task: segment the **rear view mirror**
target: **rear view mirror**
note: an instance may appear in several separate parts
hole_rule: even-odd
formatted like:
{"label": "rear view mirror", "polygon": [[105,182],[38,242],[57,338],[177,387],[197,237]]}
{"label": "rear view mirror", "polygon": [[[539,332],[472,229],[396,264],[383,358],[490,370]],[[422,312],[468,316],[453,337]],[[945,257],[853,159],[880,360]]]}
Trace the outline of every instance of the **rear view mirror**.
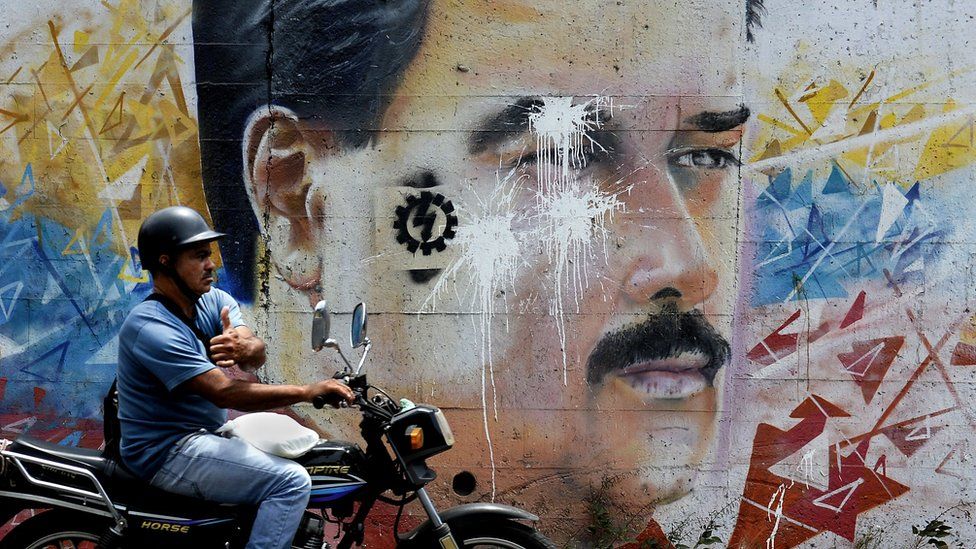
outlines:
{"label": "rear view mirror", "polygon": [[363,345],[366,341],[367,323],[367,318],[365,304],[361,302],[355,308],[352,315],[351,334],[350,340],[352,348],[357,348]]}
{"label": "rear view mirror", "polygon": [[313,351],[319,351],[325,346],[328,340],[330,331],[330,317],[326,301],[322,300],[316,304],[313,314],[311,334],[311,343]]}

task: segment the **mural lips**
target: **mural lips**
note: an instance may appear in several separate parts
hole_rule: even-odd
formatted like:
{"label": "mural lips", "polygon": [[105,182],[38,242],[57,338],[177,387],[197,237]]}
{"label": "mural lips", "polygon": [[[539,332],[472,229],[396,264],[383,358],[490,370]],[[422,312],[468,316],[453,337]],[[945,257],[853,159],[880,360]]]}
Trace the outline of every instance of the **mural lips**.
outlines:
{"label": "mural lips", "polygon": [[645,392],[653,398],[665,399],[686,398],[713,384],[716,374],[731,357],[730,345],[714,328],[697,309],[682,313],[672,304],[668,304],[658,313],[648,315],[646,320],[605,335],[594,348],[587,361],[587,381],[592,385],[601,385],[608,375],[617,376],[639,391]]}

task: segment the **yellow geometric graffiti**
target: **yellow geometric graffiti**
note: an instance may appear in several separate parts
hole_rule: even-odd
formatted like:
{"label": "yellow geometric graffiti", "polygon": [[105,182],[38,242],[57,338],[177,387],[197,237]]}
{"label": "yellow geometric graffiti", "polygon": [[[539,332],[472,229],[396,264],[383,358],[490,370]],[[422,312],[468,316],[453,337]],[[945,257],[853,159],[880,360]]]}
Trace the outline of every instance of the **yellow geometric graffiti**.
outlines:
{"label": "yellow geometric graffiti", "polygon": [[79,255],[83,255],[87,253],[85,242],[86,241],[85,236],[86,231],[82,228],[78,228],[72,238],[62,251],[61,256]]}
{"label": "yellow geometric graffiti", "polygon": [[131,261],[125,261],[117,277],[121,280],[132,283],[148,283],[150,279],[148,272],[143,270],[140,270],[138,275],[134,274],[134,270]]}
{"label": "yellow geometric graffiti", "polygon": [[[974,116],[970,115],[959,123],[943,126],[932,132],[928,140],[916,171],[916,178],[923,179],[934,176],[972,164],[976,161],[976,147],[974,147]],[[954,102],[949,102],[945,105],[944,112],[951,112],[958,108]]]}
{"label": "yellow geometric graffiti", "polygon": [[789,94],[775,87],[772,94],[786,112],[758,114],[761,125],[749,168],[756,171],[774,171],[793,163],[818,162],[822,165],[836,164],[854,182],[875,178],[910,186],[919,180],[931,178],[976,163],[976,149],[974,145],[974,113],[959,108],[944,96],[922,101],[912,97],[948,79],[946,76],[872,100],[864,99],[877,94],[876,70],[862,77],[857,87],[849,88],[834,78],[823,84],[813,82]]}
{"label": "yellow geometric graffiti", "polygon": [[[192,50],[184,37],[174,41],[175,32],[189,29],[189,10],[186,1],[141,2],[137,0],[121,0],[112,3],[104,2],[85,17],[41,20],[0,48],[0,59],[17,60],[18,65],[6,67],[0,75],[0,82],[6,82],[0,97],[0,181],[18,181],[27,164],[31,164],[36,182],[35,192],[14,215],[30,212],[77,231],[65,252],[69,254],[92,248],[84,235],[91,235],[107,209],[111,211],[110,245],[115,252],[128,258],[140,221],[151,211],[177,203],[207,211],[201,187],[196,119],[184,94],[183,82],[192,77],[192,67],[185,62]],[[48,41],[28,53],[15,51],[19,44],[38,41],[29,37],[43,31]],[[129,277],[142,282],[142,275]]]}

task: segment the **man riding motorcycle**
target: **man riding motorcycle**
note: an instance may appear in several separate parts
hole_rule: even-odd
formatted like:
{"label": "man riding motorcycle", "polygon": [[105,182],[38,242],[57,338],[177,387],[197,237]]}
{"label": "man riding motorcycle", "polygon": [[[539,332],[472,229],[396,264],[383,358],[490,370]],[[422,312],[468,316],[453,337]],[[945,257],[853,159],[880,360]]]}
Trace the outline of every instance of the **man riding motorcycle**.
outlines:
{"label": "man riding motorcycle", "polygon": [[214,266],[210,244],[226,235],[213,231],[199,213],[187,207],[175,206],[152,213],[143,223],[138,234],[138,248],[143,267],[151,272],[154,293],[130,312],[119,333],[118,389],[121,432],[120,455],[127,468],[162,490],[217,502],[258,505],[258,510],[247,548],[288,548],[309,499],[310,475],[295,462],[261,452],[240,439],[228,439],[213,433],[228,420],[226,408],[248,411],[275,409],[324,396],[331,401],[353,401],[353,391],[334,378],[304,386],[260,384],[231,378],[221,369],[236,366],[249,371],[259,368],[265,361],[265,344],[243,322],[238,304],[228,293],[212,287]]}

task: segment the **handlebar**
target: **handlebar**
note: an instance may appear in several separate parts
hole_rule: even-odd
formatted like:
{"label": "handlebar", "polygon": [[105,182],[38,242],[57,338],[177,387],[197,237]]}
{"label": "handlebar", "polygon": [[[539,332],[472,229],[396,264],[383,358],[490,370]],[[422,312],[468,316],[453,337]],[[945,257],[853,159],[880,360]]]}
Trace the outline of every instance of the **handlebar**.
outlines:
{"label": "handlebar", "polygon": [[[350,387],[355,395],[354,400],[351,404],[335,395],[319,395],[313,398],[312,403],[315,408],[320,409],[327,405],[331,405],[341,408],[347,408],[351,406],[357,406],[367,415],[376,415],[388,419],[398,412],[400,408],[390,396],[379,388],[369,385],[364,374],[353,375],[346,372],[337,372],[333,377]],[[374,402],[367,398],[367,391],[372,388],[383,396],[374,396],[374,400],[380,397],[380,401]]]}
{"label": "handlebar", "polygon": [[[333,398],[330,398],[325,395],[320,395],[313,398],[312,402],[313,406],[317,409],[321,409],[328,405],[333,405],[333,402],[337,399]],[[339,400],[337,406],[339,408],[348,408],[349,404],[344,400]]]}
{"label": "handlebar", "polygon": [[[359,404],[365,390],[365,376],[351,376],[347,373],[341,372],[337,372],[333,375],[333,379],[336,379],[351,387],[355,395],[354,404]],[[347,401],[340,399],[335,395],[317,395],[312,401],[313,406],[317,409],[321,409],[328,405],[340,408],[348,408],[349,404]]]}

